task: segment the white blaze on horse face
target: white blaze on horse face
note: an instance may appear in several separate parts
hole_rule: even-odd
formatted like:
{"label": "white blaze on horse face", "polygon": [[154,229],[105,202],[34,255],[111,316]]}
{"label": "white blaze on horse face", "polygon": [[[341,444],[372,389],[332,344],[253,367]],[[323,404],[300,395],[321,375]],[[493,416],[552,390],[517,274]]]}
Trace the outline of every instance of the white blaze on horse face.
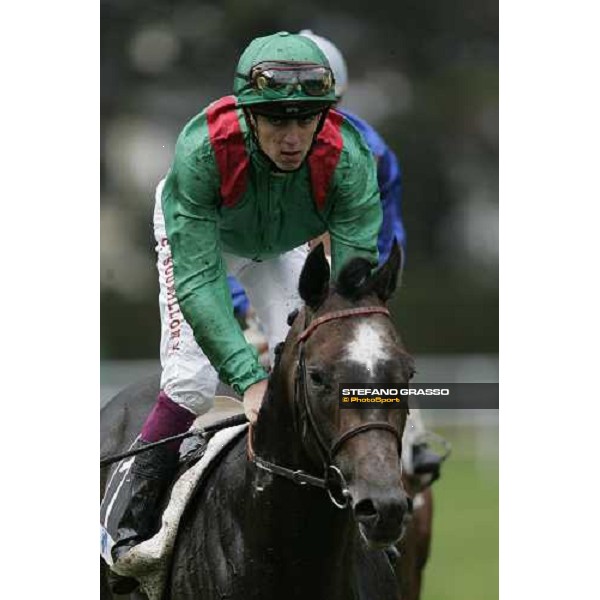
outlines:
{"label": "white blaze on horse face", "polygon": [[388,356],[385,333],[382,327],[376,323],[372,322],[362,322],[355,328],[354,335],[354,339],[348,344],[347,349],[346,358],[365,367],[370,374],[374,374],[376,365],[380,362],[386,360]]}

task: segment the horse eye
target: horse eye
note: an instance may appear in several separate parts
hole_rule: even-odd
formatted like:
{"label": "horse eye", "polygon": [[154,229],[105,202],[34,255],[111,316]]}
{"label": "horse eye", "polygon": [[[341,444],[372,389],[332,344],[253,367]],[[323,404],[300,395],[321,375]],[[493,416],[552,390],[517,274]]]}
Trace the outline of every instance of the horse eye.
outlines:
{"label": "horse eye", "polygon": [[319,370],[310,370],[309,375],[312,383],[317,386],[328,387],[328,381],[324,374]]}

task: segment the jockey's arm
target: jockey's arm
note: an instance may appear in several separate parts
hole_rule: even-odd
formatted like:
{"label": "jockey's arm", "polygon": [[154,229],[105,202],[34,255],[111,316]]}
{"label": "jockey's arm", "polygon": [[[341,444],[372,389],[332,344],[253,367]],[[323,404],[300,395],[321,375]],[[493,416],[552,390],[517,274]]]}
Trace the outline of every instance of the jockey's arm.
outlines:
{"label": "jockey's arm", "polygon": [[[398,242],[406,252],[406,238],[405,231],[401,216],[401,206],[402,188],[401,171],[397,160],[392,151],[386,148],[386,154],[380,158],[376,156],[378,183],[383,214],[382,225],[378,237],[379,263],[383,263],[388,257],[394,240]],[[331,260],[331,243],[330,236],[327,232],[309,242],[309,248],[311,249],[323,242],[327,258]]]}
{"label": "jockey's arm", "polygon": [[328,220],[328,230],[331,242],[332,275],[335,279],[346,262],[356,256],[361,256],[369,260],[373,265],[377,265],[378,255],[377,240],[382,221],[382,210],[377,182],[375,161],[367,146],[360,140],[355,140],[355,144],[351,147],[348,155],[342,157],[343,163],[339,165],[336,174],[335,204]]}
{"label": "jockey's arm", "polygon": [[369,123],[346,110],[341,110],[342,114],[360,131],[365,141],[377,161],[377,177],[383,213],[383,220],[378,239],[379,259],[380,263],[384,262],[388,257],[395,239],[406,251],[406,236],[401,214],[402,188],[402,172],[397,158],[393,151],[389,148],[382,137]]}
{"label": "jockey's arm", "polygon": [[173,165],[167,177],[163,192],[162,203],[169,242],[173,257],[176,293],[182,313],[194,332],[194,337],[223,381],[232,386],[238,393],[243,394],[248,387],[267,377],[265,370],[259,363],[256,351],[246,340],[234,315],[219,238],[217,208],[219,201],[218,185],[219,179],[214,159],[209,147],[198,144],[195,133],[184,130],[179,138]]}
{"label": "jockey's arm", "polygon": [[402,217],[402,172],[395,154],[386,146],[384,152],[378,161],[378,178],[383,214],[383,221],[378,243],[380,258],[380,263],[387,259],[395,239],[406,253],[406,235]]}

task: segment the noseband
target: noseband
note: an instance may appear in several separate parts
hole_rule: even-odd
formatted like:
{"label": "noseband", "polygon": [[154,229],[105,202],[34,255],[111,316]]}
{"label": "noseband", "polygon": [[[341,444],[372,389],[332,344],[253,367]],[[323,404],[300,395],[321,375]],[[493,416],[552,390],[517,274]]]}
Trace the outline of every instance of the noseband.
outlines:
{"label": "noseband", "polygon": [[391,319],[389,311],[383,306],[372,306],[348,309],[327,313],[307,324],[304,329],[297,338],[299,352],[298,367],[296,373],[294,391],[296,404],[300,397],[311,431],[317,443],[317,447],[323,463],[325,475],[323,479],[305,473],[301,470],[293,470],[267,461],[252,453],[252,460],[261,469],[274,474],[282,476],[300,485],[310,485],[326,489],[333,504],[340,509],[346,508],[349,504],[351,495],[344,477],[340,470],[332,464],[336,455],[348,440],[366,431],[376,429],[389,431],[396,437],[399,451],[401,447],[401,435],[395,427],[385,421],[377,421],[367,422],[350,429],[337,437],[329,448],[326,444],[311,407],[308,396],[304,350],[304,343],[320,325],[329,321],[356,316],[362,316],[376,314],[382,314]]}

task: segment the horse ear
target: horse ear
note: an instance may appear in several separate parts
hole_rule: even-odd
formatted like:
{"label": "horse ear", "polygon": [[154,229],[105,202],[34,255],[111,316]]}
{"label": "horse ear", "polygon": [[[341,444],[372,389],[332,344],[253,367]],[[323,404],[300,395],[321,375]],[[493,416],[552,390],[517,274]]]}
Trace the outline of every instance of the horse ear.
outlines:
{"label": "horse ear", "polygon": [[384,303],[391,297],[399,283],[403,266],[403,252],[401,247],[395,238],[388,260],[373,274],[373,289]]}
{"label": "horse ear", "polygon": [[329,289],[330,269],[329,264],[326,257],[323,243],[321,242],[311,251],[303,267],[299,281],[299,292],[302,299],[309,307],[313,309],[317,308],[324,299]]}

